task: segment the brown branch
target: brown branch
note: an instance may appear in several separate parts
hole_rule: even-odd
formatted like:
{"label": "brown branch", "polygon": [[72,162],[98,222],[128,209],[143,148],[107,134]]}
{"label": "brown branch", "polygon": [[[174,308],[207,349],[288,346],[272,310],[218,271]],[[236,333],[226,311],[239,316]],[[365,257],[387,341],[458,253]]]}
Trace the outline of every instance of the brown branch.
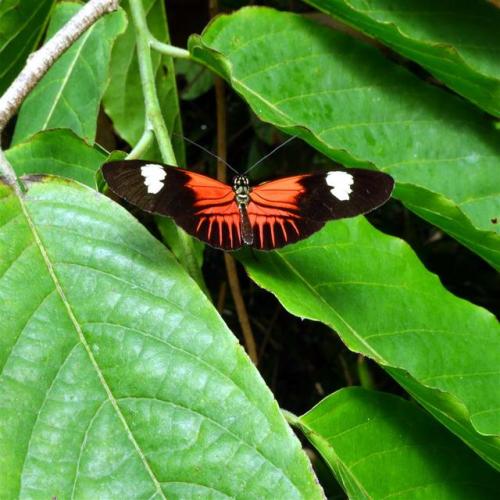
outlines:
{"label": "brown branch", "polygon": [[[237,271],[236,263],[232,256],[226,252],[224,256],[226,271],[231,292],[235,305],[247,352],[254,364],[258,365],[258,357],[256,344],[243,297]],[[217,155],[226,162],[227,156],[226,106],[225,97],[225,88],[224,81],[219,77],[215,77],[216,108],[217,118]],[[223,161],[218,161],[217,166],[217,179],[225,183],[227,179],[227,168]],[[211,17],[214,17],[218,11],[218,4],[217,0],[210,0],[209,7]]]}
{"label": "brown branch", "polygon": [[118,8],[119,0],[90,0],[45,44],[37,51],[30,55],[24,68],[0,99],[0,134],[10,119],[16,112],[25,98],[60,56],[91,26],[103,15]]}
{"label": "brown branch", "polygon": [[241,291],[235,260],[229,253],[225,252],[224,255],[226,270],[231,291],[235,305],[238,318],[242,331],[247,352],[251,360],[257,365],[258,361],[257,349],[253,334],[248,315]]}

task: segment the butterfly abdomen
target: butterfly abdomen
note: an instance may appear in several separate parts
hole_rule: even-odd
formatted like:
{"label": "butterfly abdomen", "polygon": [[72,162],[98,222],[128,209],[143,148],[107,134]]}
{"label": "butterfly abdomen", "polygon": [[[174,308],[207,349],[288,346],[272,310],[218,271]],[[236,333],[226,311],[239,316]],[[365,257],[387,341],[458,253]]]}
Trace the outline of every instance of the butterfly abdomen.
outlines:
{"label": "butterfly abdomen", "polygon": [[241,231],[243,242],[248,245],[252,245],[254,240],[253,235],[253,230],[247,213],[246,204],[239,204],[239,208],[241,220]]}

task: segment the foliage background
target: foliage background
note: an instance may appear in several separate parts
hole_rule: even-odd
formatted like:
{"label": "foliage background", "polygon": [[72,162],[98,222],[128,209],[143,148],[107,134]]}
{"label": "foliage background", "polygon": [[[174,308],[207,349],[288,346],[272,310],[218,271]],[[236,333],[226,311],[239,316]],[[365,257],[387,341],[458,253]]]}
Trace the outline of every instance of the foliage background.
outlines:
{"label": "foliage background", "polygon": [[[422,495],[447,498],[494,497],[499,481],[490,465],[500,464],[498,401],[498,325],[491,312],[498,313],[499,280],[492,268],[500,251],[493,214],[498,213],[498,107],[499,85],[497,11],[485,2],[454,2],[439,9],[425,1],[434,21],[429,25],[422,3],[380,1],[224,1],[219,8],[229,11],[257,2],[279,11],[249,9],[212,23],[201,38],[188,36],[202,31],[210,19],[206,1],[167,1],[170,38],[228,81],[226,100],[229,162],[242,171],[293,132],[301,137],[252,172],[254,181],[331,166],[335,162],[394,170],[399,186],[394,199],[366,219],[334,223],[312,239],[274,254],[238,254],[243,295],[259,351],[259,373],[302,436],[327,495],[353,498]],[[174,496],[235,496],[249,494],[316,497],[320,495],[306,461],[269,392],[224,325],[239,337],[240,327],[227,284],[222,253],[206,247],[202,259],[207,288],[224,322],[172,256],[119,208],[68,182],[31,179],[25,206],[3,185],[1,211],[2,412],[0,443],[6,475],[5,491],[25,497],[49,494],[98,495],[105,491]],[[111,150],[128,151],[140,138],[144,121],[144,106],[129,8],[125,1],[123,11],[101,20],[58,63],[36,88],[1,138],[17,174],[61,174],[95,189],[95,172]],[[156,84],[167,127],[216,150],[216,108],[211,74],[201,66],[178,59],[175,68],[169,57],[152,53]],[[0,12],[0,52],[13,63],[0,76],[3,91],[30,50],[42,39],[54,2],[37,2],[41,14],[29,40],[9,9]],[[215,176],[213,159],[174,136],[172,140],[179,163]],[[171,226],[128,208],[157,239],[166,242],[183,265],[183,251]],[[169,41],[162,1],[144,0],[150,30],[161,41]],[[48,23],[49,34],[79,8],[76,4],[61,3]],[[36,285],[26,294],[27,276],[34,276]],[[52,291],[54,275],[59,284],[59,303]],[[159,152],[154,145],[145,156],[159,160]],[[320,128],[329,125],[338,131],[326,136]],[[295,106],[281,104],[305,93]],[[201,263],[202,246],[195,244],[196,260]],[[362,133],[351,125],[367,121]],[[470,17],[489,21],[471,26]],[[232,480],[225,478],[226,466],[231,468]],[[49,323],[56,336],[46,336]],[[35,226],[40,242],[30,233]]]}

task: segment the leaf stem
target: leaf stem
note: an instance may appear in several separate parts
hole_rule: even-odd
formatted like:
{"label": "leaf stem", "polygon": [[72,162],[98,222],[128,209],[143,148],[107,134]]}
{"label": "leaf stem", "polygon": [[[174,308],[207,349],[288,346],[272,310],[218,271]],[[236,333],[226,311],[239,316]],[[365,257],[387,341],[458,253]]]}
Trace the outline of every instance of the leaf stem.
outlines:
{"label": "leaf stem", "polygon": [[299,427],[300,424],[299,417],[287,410],[281,408],[281,412],[285,419],[290,425],[295,427]]}
{"label": "leaf stem", "polygon": [[146,128],[143,133],[141,137],[134,147],[127,156],[127,160],[136,159],[140,159],[152,144],[154,137],[154,131],[150,128]]}
{"label": "leaf stem", "polygon": [[191,56],[188,50],[164,43],[158,40],[152,35],[149,36],[149,41],[151,48],[165,55],[172,57],[185,59],[189,59]]}

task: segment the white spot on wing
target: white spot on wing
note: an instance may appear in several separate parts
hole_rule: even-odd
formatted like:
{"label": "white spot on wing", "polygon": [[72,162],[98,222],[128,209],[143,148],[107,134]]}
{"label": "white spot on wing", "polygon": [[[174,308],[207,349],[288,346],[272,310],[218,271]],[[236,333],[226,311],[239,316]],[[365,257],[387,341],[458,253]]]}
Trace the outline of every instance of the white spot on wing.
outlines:
{"label": "white spot on wing", "polygon": [[330,191],[338,200],[345,201],[350,199],[350,193],[352,192],[351,185],[353,184],[354,180],[352,175],[346,172],[340,171],[332,171],[327,174],[326,178],[326,182],[328,186],[333,187]]}
{"label": "white spot on wing", "polygon": [[155,164],[148,164],[141,167],[141,174],[144,178],[144,183],[147,187],[148,193],[155,194],[159,192],[163,188],[164,184],[163,180],[164,180],[167,175],[165,169],[161,165]]}

